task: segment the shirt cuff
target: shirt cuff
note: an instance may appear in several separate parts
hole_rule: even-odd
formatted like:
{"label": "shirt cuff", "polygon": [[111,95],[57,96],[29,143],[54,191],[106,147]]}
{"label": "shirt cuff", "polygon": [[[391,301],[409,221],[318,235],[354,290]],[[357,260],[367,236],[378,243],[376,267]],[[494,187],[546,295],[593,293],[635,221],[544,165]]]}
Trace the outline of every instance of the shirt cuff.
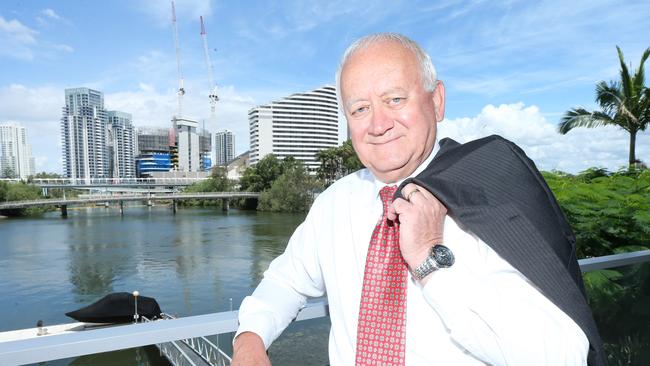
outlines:
{"label": "shirt cuff", "polygon": [[256,313],[239,320],[239,326],[235,335],[233,338],[233,346],[236,339],[241,333],[250,332],[257,334],[262,340],[266,349],[268,349],[273,341],[274,341],[273,332],[268,330],[274,327],[272,318],[272,315],[268,313]]}

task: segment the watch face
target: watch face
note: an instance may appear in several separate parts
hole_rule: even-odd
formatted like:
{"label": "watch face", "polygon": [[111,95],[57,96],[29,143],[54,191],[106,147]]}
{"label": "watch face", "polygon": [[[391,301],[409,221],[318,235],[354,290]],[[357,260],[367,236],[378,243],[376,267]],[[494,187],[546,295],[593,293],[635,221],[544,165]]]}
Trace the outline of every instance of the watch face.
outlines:
{"label": "watch face", "polygon": [[439,267],[449,267],[453,265],[455,261],[454,256],[451,250],[447,247],[443,245],[435,245],[432,250],[435,260]]}

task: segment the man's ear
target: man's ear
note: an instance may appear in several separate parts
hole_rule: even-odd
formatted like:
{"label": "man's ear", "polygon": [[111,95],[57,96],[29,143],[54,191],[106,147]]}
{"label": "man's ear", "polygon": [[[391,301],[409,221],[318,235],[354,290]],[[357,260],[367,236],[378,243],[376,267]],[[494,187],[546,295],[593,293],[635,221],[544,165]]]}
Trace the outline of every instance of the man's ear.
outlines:
{"label": "man's ear", "polygon": [[437,79],[436,83],[436,87],[432,94],[432,98],[434,106],[434,110],[436,122],[440,122],[444,119],[445,105],[445,88],[443,82]]}

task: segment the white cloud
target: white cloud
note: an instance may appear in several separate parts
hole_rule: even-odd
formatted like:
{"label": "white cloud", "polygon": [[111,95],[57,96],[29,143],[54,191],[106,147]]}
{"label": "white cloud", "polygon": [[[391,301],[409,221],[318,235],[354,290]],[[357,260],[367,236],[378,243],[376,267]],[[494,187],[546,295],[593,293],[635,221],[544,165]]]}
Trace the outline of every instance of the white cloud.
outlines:
{"label": "white cloud", "polygon": [[42,14],[49,18],[56,20],[60,20],[63,18],[57,14],[53,9],[47,8],[43,10],[42,9],[41,14]]}
{"label": "white cloud", "polygon": [[[197,94],[186,94],[183,98],[183,116],[197,120],[202,127],[205,120],[205,128],[212,132],[224,129],[229,129],[235,133],[237,141],[236,149],[238,153],[245,151],[249,146],[248,110],[255,104],[254,99],[248,95],[240,93],[232,86],[227,86],[219,89],[220,101],[216,104],[215,120],[210,119],[210,108],[207,95]],[[177,93],[171,88],[163,92],[158,92],[152,86],[145,83],[139,83],[139,90],[105,94],[105,107],[109,110],[118,110],[132,114],[135,127],[153,126],[162,127],[171,127],[171,117],[177,113]],[[185,84],[192,86],[191,82]]]}
{"label": "white cloud", "polygon": [[36,19],[39,24],[40,25],[45,27],[55,23],[70,25],[73,23],[66,18],[60,15],[54,10],[50,8],[47,8],[40,11],[38,16],[36,16]]}
{"label": "white cloud", "polygon": [[61,116],[61,110],[64,104],[64,93],[63,88],[48,86],[43,86],[32,88],[18,84],[13,84],[6,86],[0,87],[0,122],[13,120],[26,127],[28,143],[32,145],[32,151],[36,164],[36,171],[61,172],[60,158],[61,154],[60,145],[60,129],[59,124]]}
{"label": "white cloud", "polygon": [[[477,116],[446,120],[439,124],[439,137],[453,137],[460,143],[493,134],[498,134],[516,143],[523,148],[542,170],[559,170],[575,173],[594,166],[615,170],[627,164],[628,135],[624,131],[614,128],[576,129],[563,136],[556,132],[557,115],[551,113],[543,114],[537,106],[527,106],[522,103],[495,105],[486,105]],[[60,172],[60,137],[59,122],[64,101],[64,86],[48,86],[30,87],[18,84],[0,87],[0,122],[16,121],[28,128],[28,140],[32,145],[38,171]],[[270,91],[240,91],[231,85],[219,88],[220,100],[217,104],[215,121],[211,121],[207,94],[187,94],[183,102],[184,115],[202,122],[206,119],[206,128],[213,132],[223,129],[232,130],[236,135],[238,154],[249,148],[248,110],[259,103],[252,95],[270,95]],[[154,86],[140,81],[136,90],[105,94],[105,107],[109,110],[118,110],[131,113],[135,127],[149,126],[170,127],[172,115],[176,113],[177,103],[175,90],[171,88],[159,92]],[[637,157],[646,162],[650,162],[650,133],[646,132],[637,137]]]}
{"label": "white cloud", "polygon": [[141,82],[137,85],[139,85],[139,87],[142,91],[152,93],[150,92],[155,92],[155,87],[152,85]]}
{"label": "white cloud", "polygon": [[52,47],[53,48],[56,50],[62,51],[65,52],[70,53],[74,52],[74,48],[68,45],[64,44],[53,44]]}
{"label": "white cloud", "polygon": [[13,58],[24,60],[32,60],[34,57],[31,47],[37,43],[35,37],[37,36],[38,32],[26,26],[16,19],[9,20],[9,21],[0,16],[0,56],[4,55]]}
{"label": "white cloud", "polygon": [[[8,21],[0,15],[0,57],[4,55],[15,59],[32,61],[38,56],[43,56],[46,58],[52,58],[56,53],[61,52],[71,53],[75,51],[70,45],[53,43],[47,41],[43,42],[38,40],[39,32],[25,25],[18,20],[14,19]],[[39,22],[43,23],[43,18],[38,17]],[[57,16],[56,13],[52,13]]]}
{"label": "white cloud", "polygon": [[41,86],[32,88],[19,84],[12,84],[7,86],[0,86],[0,119],[10,119],[20,121],[39,121],[54,120],[58,121],[61,115],[61,111],[64,101],[64,89],[51,86]]}
{"label": "white cloud", "polygon": [[[446,120],[439,124],[439,138],[450,137],[460,142],[465,142],[493,134],[498,134],[518,144],[538,166],[542,170],[559,170],[575,173],[591,167],[603,167],[614,171],[627,164],[629,136],[625,131],[611,127],[590,129],[582,128],[575,129],[566,135],[557,134],[557,121],[548,121],[535,105],[526,107],[522,102],[512,104],[486,105],[477,116]],[[646,132],[637,136],[636,157],[646,162],[650,161],[650,149],[647,145],[650,141],[650,133]]]}

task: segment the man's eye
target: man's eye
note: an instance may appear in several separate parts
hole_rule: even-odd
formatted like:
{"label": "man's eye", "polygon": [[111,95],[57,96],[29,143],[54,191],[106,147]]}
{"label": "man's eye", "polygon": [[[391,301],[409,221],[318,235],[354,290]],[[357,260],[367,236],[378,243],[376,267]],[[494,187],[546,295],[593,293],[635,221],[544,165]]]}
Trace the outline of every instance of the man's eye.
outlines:
{"label": "man's eye", "polygon": [[362,113],[368,110],[368,108],[367,106],[363,106],[355,109],[352,113],[352,115],[354,115]]}
{"label": "man's eye", "polygon": [[390,104],[398,104],[402,103],[405,98],[399,97],[393,97],[395,98],[391,98],[389,101]]}

